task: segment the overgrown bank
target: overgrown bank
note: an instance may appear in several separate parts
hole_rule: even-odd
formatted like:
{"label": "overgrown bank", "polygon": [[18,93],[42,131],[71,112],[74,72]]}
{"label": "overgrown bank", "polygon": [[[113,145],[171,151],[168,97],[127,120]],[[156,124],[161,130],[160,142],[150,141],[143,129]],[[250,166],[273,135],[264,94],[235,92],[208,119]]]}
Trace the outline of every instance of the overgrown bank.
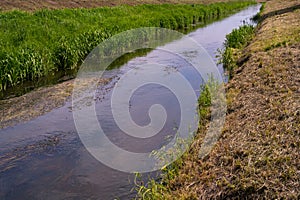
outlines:
{"label": "overgrown bank", "polygon": [[[231,67],[232,78],[227,85],[227,103],[228,107],[226,120],[222,135],[212,152],[204,159],[199,159],[198,154],[205,132],[205,126],[200,126],[199,133],[190,151],[179,161],[167,171],[161,181],[151,183],[140,191],[141,199],[285,199],[300,199],[300,193],[300,104],[300,27],[300,19],[299,1],[273,0],[266,2],[264,10],[261,14],[259,26],[254,30],[254,36],[248,45],[239,50],[232,46]],[[203,123],[208,123],[208,119]]]}
{"label": "overgrown bank", "polygon": [[[5,11],[9,10],[16,9],[31,11],[43,9],[52,9],[75,8],[91,8],[107,6],[133,5],[150,4],[207,4],[221,2],[228,2],[228,0],[87,0],[31,0],[0,0],[0,9]],[[232,1],[248,1],[246,0],[229,0]]]}
{"label": "overgrown bank", "polygon": [[121,6],[110,8],[106,7],[91,9],[42,10],[31,13],[19,11],[0,12],[0,91],[5,91],[6,88],[14,86],[28,80],[33,81],[39,78],[61,71],[75,69],[82,62],[85,57],[97,44],[111,36],[126,30],[141,27],[160,27],[174,29],[182,29],[189,28],[191,24],[202,23],[208,20],[215,19],[231,14],[255,2],[251,2],[241,2],[219,3],[207,5],[173,5],[169,4],[159,5]]}

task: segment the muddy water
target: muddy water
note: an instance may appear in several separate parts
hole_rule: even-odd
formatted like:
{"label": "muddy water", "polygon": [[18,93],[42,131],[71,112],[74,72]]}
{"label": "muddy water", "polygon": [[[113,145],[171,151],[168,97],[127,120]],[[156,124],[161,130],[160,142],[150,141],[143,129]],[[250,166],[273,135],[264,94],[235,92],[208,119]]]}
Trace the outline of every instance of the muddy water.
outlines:
{"label": "muddy water", "polygon": [[[120,172],[109,168],[95,160],[82,145],[76,131],[72,115],[71,102],[67,102],[64,106],[24,124],[19,124],[13,127],[0,130],[0,199],[14,200],[23,199],[112,199],[129,199],[134,197],[133,184],[133,175]],[[104,126],[104,131],[113,143],[129,151],[138,152],[148,152],[164,145],[162,138],[174,134],[174,128],[180,121],[180,114],[179,103],[171,92],[165,88],[157,85],[147,85],[137,90],[132,97],[129,108],[133,120],[140,125],[145,125],[150,122],[147,113],[152,104],[161,104],[167,111],[168,119],[163,129],[157,136],[143,140],[134,139],[121,132],[114,122],[110,107],[110,97],[113,86],[125,72],[139,64],[150,62],[154,62],[168,65],[165,69],[169,73],[179,71],[186,76],[197,93],[202,82],[201,78],[188,64],[169,53],[154,50],[145,55],[133,59],[119,68],[110,71],[105,75],[112,78],[111,82],[97,90],[96,109],[98,118]],[[213,58],[217,50],[222,47],[225,36],[259,11],[260,6],[252,6],[245,10],[223,20],[198,29],[188,35],[194,39],[202,45]],[[219,65],[219,70],[223,73],[223,68]]]}

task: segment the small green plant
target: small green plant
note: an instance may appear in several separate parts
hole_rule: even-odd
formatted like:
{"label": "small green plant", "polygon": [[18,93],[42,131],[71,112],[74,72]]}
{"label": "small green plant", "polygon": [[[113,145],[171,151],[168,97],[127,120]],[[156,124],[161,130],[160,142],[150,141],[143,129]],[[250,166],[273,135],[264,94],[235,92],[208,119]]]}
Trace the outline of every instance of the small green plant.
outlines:
{"label": "small green plant", "polygon": [[219,63],[222,63],[229,73],[229,77],[230,79],[233,75],[233,71],[237,66],[236,62],[237,52],[248,44],[252,39],[254,35],[255,31],[255,27],[252,25],[243,25],[238,28],[233,30],[231,33],[226,36],[226,39],[224,43],[224,50],[218,50],[219,56]]}
{"label": "small green plant", "polygon": [[[159,199],[170,199],[171,192],[172,190],[171,186],[174,181],[184,166],[184,160],[189,156],[189,151],[187,151],[179,158],[171,164],[162,168],[159,177],[155,179],[153,178],[149,178],[149,181],[145,183],[143,182],[143,178],[141,174],[137,173],[135,177],[135,188],[138,194],[136,199],[148,200]],[[212,94],[215,98],[218,93],[218,91],[221,85],[211,76],[206,84],[201,86],[201,93],[198,100],[198,106],[200,118],[209,118],[210,113],[210,109],[212,105]],[[190,148],[190,146],[185,146],[191,144],[195,137],[192,137],[187,140],[183,140],[177,137],[178,145],[171,149],[167,155],[158,155],[162,160],[168,158],[169,153],[176,153],[180,152],[183,146]],[[205,120],[201,120],[199,126],[205,126],[204,121]],[[155,151],[153,155],[157,155]],[[199,153],[196,150],[195,153]]]}
{"label": "small green plant", "polygon": [[[165,195],[170,189],[168,186],[172,180],[174,180],[183,164],[183,159],[184,155],[180,157],[174,162],[169,165],[162,167],[160,173],[157,178],[151,178],[145,183],[143,182],[143,178],[141,174],[137,173],[135,174],[135,178],[134,185],[135,183],[135,188],[138,194],[137,199],[149,200],[156,199],[167,199]],[[182,149],[186,149],[186,145],[189,145],[192,139],[184,140],[181,138],[177,138],[177,145],[173,148],[169,149],[165,154],[158,154],[158,152],[154,151],[153,154],[155,156],[162,162],[166,161],[165,159],[169,160],[171,155],[171,159],[173,159],[172,156],[178,156],[178,154],[182,154]]]}
{"label": "small green plant", "polygon": [[262,16],[261,15],[261,14],[263,11],[265,7],[265,2],[263,2],[261,8],[260,7],[260,12],[258,13],[254,16],[252,18],[253,21],[258,22],[260,21]]}
{"label": "small green plant", "polygon": [[[149,200],[156,199],[167,199],[164,194],[168,192],[169,190],[168,185],[178,174],[179,170],[182,166],[183,165],[183,161],[182,157],[181,157],[171,164],[166,166],[163,166],[157,178],[150,178],[149,176],[148,182],[144,183],[142,175],[138,173],[135,174],[135,180],[134,182],[135,186],[135,190],[136,190],[138,194],[137,199]],[[182,147],[183,145],[187,145],[188,142],[181,140],[183,142],[171,149],[165,154],[167,155],[160,155],[156,153],[158,152],[153,152],[153,156],[159,157],[160,161],[162,162],[166,161],[163,159],[170,159],[170,155],[176,154],[181,152],[182,151]]]}
{"label": "small green plant", "polygon": [[201,117],[205,117],[206,116],[210,113],[210,109],[209,109],[211,105],[211,98],[209,85],[205,84],[207,85],[202,86],[201,93],[201,94],[198,100],[199,110],[199,114]]}
{"label": "small green plant", "polygon": [[247,44],[252,38],[254,33],[254,26],[252,25],[242,25],[244,26],[240,26],[238,29],[234,29],[231,33],[226,36],[225,44],[224,45],[225,47],[234,48],[241,48]]}

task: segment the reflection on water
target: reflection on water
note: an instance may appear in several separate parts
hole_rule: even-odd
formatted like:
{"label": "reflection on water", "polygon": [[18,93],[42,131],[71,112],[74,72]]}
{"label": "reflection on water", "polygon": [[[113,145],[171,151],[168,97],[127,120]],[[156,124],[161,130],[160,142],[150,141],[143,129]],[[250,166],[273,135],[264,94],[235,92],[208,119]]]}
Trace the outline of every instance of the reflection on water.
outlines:
{"label": "reflection on water", "polygon": [[[71,103],[67,102],[64,106],[27,123],[0,130],[0,199],[14,200],[19,199],[100,199],[129,199],[135,195],[131,190],[133,186],[133,175],[120,172],[109,168],[95,160],[84,148],[77,135],[71,110]],[[129,107],[132,118],[138,125],[147,125],[149,121],[148,111],[152,104],[162,104],[167,112],[168,118],[163,130],[156,136],[143,140],[130,137],[122,132],[116,125],[112,117],[110,106],[111,90],[122,75],[131,69],[144,63],[154,62],[164,65],[166,74],[176,73],[180,72],[188,79],[196,93],[199,94],[199,87],[202,83],[202,79],[189,64],[172,54],[158,50],[151,51],[147,49],[127,55],[115,62],[106,76],[113,77],[110,83],[98,89],[96,95],[96,109],[98,118],[104,126],[103,128],[109,139],[115,144],[122,148],[135,152],[147,152],[159,148],[166,143],[169,135],[174,135],[176,127],[180,121],[180,111],[178,102],[170,90],[159,85],[153,84],[145,85],[134,92],[131,98]],[[194,39],[202,45],[212,57],[215,57],[216,49],[221,48],[225,37],[232,29],[236,28],[259,11],[260,6],[253,6],[235,15],[197,30],[188,35]],[[192,57],[194,52],[187,52]],[[218,70],[223,71],[221,65]]]}

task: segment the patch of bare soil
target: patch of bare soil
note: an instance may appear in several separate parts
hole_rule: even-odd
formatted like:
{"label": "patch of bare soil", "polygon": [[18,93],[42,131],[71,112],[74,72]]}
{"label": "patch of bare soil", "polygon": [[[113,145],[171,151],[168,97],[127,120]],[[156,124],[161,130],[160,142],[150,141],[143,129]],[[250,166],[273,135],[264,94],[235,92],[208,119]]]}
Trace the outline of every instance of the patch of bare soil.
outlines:
{"label": "patch of bare soil", "polygon": [[[196,141],[190,153],[184,161],[184,165],[179,174],[170,184],[170,194],[165,195],[171,199],[300,199],[300,193],[300,75],[300,9],[288,9],[300,3],[299,1],[291,1],[273,0],[267,2],[264,14],[268,15],[260,24],[252,44],[243,51],[250,59],[237,69],[234,76],[227,86],[228,111],[222,136],[209,156],[202,160],[198,158],[198,150],[202,141],[202,136]],[[286,12],[276,12],[283,9],[289,10]],[[273,14],[268,16],[271,11]]]}
{"label": "patch of bare soil", "polygon": [[8,10],[17,9],[31,11],[41,9],[51,9],[74,8],[91,8],[105,6],[128,5],[151,4],[158,4],[171,3],[178,4],[182,3],[193,4],[195,3],[200,4],[205,4],[219,2],[230,1],[228,0],[0,0],[0,10]]}

